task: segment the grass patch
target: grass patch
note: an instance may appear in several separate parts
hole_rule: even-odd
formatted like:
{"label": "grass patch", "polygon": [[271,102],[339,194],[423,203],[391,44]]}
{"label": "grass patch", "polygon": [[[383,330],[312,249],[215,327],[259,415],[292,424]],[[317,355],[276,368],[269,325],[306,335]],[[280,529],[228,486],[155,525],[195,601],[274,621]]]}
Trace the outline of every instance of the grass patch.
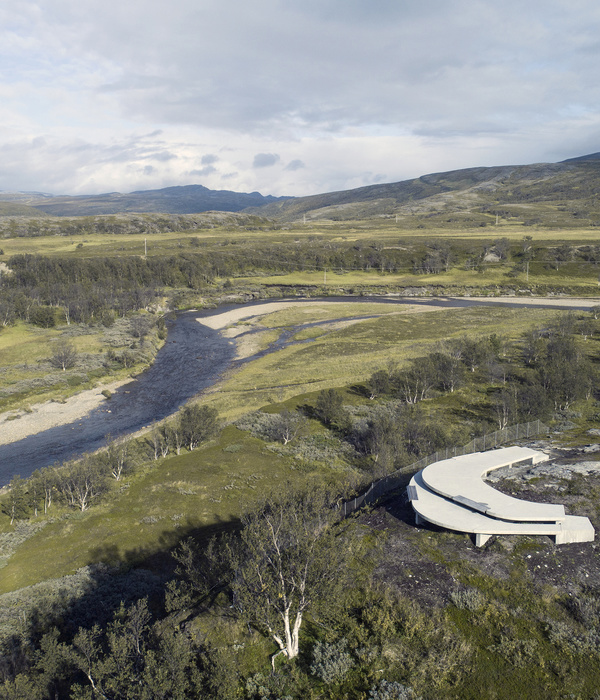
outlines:
{"label": "grass patch", "polygon": [[284,309],[263,316],[260,320],[261,325],[271,328],[290,327],[318,321],[325,321],[364,316],[383,315],[398,312],[398,308],[375,303],[362,303],[357,301],[346,303],[341,302],[320,304],[318,302]]}
{"label": "grass patch", "polygon": [[[348,386],[365,381],[376,370],[386,366],[391,361],[402,364],[415,357],[421,356],[442,339],[464,335],[488,335],[493,333],[515,338],[528,328],[542,324],[555,316],[557,312],[534,309],[517,309],[472,307],[464,309],[449,309],[424,313],[400,314],[389,313],[381,318],[367,320],[326,334],[311,343],[288,347],[275,353],[264,356],[244,365],[228,379],[207,395],[206,401],[228,419],[234,419],[244,413],[270,403],[280,402],[298,395],[333,387]],[[336,313],[337,303],[331,312]]]}
{"label": "grass patch", "polygon": [[[0,594],[48,579],[71,574],[80,568],[98,562],[115,565],[151,564],[153,557],[176,545],[179,540],[192,532],[206,538],[221,530],[234,527],[242,511],[268,489],[285,489],[306,479],[305,474],[296,468],[294,455],[278,454],[265,448],[265,443],[229,425],[224,429],[219,439],[192,452],[148,463],[146,467],[125,482],[114,482],[111,498],[83,513],[53,507],[51,514],[55,520],[31,536],[18,547],[0,571]],[[323,478],[342,479],[344,472],[322,464],[321,471]],[[12,530],[6,523],[5,532]]]}

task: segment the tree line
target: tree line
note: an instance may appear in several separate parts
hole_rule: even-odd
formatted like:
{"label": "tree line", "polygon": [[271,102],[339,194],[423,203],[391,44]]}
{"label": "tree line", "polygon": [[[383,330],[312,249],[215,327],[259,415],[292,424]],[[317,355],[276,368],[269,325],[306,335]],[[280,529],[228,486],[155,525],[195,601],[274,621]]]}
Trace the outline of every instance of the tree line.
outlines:
{"label": "tree line", "polygon": [[600,263],[600,245],[572,246],[567,244],[537,250],[529,237],[525,236],[520,243],[512,244],[505,237],[481,244],[462,246],[441,239],[407,245],[385,245],[376,241],[347,242],[312,240],[267,244],[259,241],[234,239],[207,244],[193,237],[189,239],[190,250],[173,255],[155,256],[51,257],[28,254],[15,255],[7,260],[11,273],[0,275],[0,325],[7,325],[18,319],[48,327],[58,308],[67,323],[98,321],[111,312],[123,315],[136,310],[147,308],[169,289],[202,289],[214,284],[215,280],[259,273],[286,273],[296,270],[354,270],[435,275],[449,270],[451,266],[463,265],[468,269],[481,268],[490,253],[504,263],[512,257],[517,266],[534,259],[555,266],[572,261]]}
{"label": "tree line", "polygon": [[47,515],[52,505],[57,503],[84,512],[110,492],[112,482],[119,482],[134,470],[141,463],[147,463],[149,457],[165,457],[170,453],[180,454],[183,448],[192,451],[205,441],[211,438],[219,431],[219,421],[217,411],[209,406],[189,405],[182,410],[176,419],[152,431],[142,439],[107,437],[107,445],[105,449],[62,464],[38,469],[27,480],[17,476],[12,479],[0,506],[1,511],[10,518],[11,526],[15,521],[36,517],[42,512]]}
{"label": "tree line", "polygon": [[0,229],[4,237],[36,237],[52,235],[66,236],[104,234],[110,235],[137,234],[151,235],[166,232],[183,232],[210,229],[225,223],[230,226],[237,226],[241,228],[274,227],[274,223],[258,216],[219,212],[194,215],[176,214],[116,215],[82,216],[42,218],[29,217],[9,218],[4,216],[0,222]]}

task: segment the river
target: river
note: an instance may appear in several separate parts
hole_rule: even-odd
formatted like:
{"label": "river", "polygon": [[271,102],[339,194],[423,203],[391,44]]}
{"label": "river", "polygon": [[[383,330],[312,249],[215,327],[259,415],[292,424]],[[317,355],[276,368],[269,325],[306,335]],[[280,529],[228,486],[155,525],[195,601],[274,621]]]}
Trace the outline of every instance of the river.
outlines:
{"label": "river", "polygon": [[[240,305],[234,305],[216,309],[181,313],[169,323],[167,339],[150,368],[114,393],[111,399],[79,420],[44,431],[19,441],[0,446],[0,485],[6,485],[16,473],[25,478],[39,468],[68,460],[106,445],[106,436],[118,437],[134,432],[172,414],[190,399],[215,383],[225,370],[241,362],[235,360],[235,342],[223,337],[219,332],[199,323],[197,319],[223,313]],[[432,305],[453,308],[477,305],[498,305],[495,301],[481,299],[349,297],[304,300],[309,301],[380,303]],[[523,303],[504,301],[502,305],[564,309],[566,302],[558,299],[543,303],[532,298]],[[264,353],[277,350],[292,342],[293,332],[287,334]],[[245,306],[253,308],[276,301],[304,301],[296,298],[288,300],[270,300],[255,302]],[[589,308],[595,301],[586,304],[569,306],[574,309]]]}
{"label": "river", "polygon": [[0,484],[7,484],[15,473],[25,478],[37,469],[58,462],[62,462],[86,452],[94,451],[105,444],[107,435],[115,437],[134,432],[173,413],[195,395],[215,383],[220,375],[231,365],[235,355],[235,342],[222,337],[219,332],[197,322],[196,318],[210,312],[184,312],[168,323],[168,334],[165,344],[158,353],[152,366],[133,380],[114,392],[110,400],[74,423],[59,426],[28,437],[19,441],[0,446]]}

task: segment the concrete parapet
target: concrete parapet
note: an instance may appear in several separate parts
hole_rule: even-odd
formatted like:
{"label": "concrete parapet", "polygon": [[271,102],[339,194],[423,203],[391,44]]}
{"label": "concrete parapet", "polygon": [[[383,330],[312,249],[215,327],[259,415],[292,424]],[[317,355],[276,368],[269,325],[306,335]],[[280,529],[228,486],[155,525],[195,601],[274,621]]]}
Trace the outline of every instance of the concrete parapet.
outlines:
{"label": "concrete parapet", "polygon": [[505,495],[483,482],[481,478],[491,470],[522,463],[536,464],[548,459],[546,455],[527,448],[511,447],[483,453],[476,453],[437,462],[423,469],[412,478],[407,490],[408,496],[415,511],[418,525],[424,521],[449,529],[474,534],[477,546],[483,546],[492,535],[513,534],[547,535],[553,536],[557,544],[592,541],[596,535],[588,518],[577,516],[567,516],[562,505],[533,503]]}

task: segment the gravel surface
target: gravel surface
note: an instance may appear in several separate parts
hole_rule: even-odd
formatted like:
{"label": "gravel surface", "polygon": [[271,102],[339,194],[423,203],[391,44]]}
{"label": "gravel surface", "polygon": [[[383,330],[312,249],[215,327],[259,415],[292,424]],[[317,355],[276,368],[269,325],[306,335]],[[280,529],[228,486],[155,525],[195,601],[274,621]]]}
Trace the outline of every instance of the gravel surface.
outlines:
{"label": "gravel surface", "polygon": [[101,393],[105,388],[112,392],[132,380],[128,379],[81,392],[65,400],[65,402],[47,401],[43,403],[34,405],[27,411],[10,411],[0,415],[0,445],[8,444],[58,426],[75,422],[107,400]]}

